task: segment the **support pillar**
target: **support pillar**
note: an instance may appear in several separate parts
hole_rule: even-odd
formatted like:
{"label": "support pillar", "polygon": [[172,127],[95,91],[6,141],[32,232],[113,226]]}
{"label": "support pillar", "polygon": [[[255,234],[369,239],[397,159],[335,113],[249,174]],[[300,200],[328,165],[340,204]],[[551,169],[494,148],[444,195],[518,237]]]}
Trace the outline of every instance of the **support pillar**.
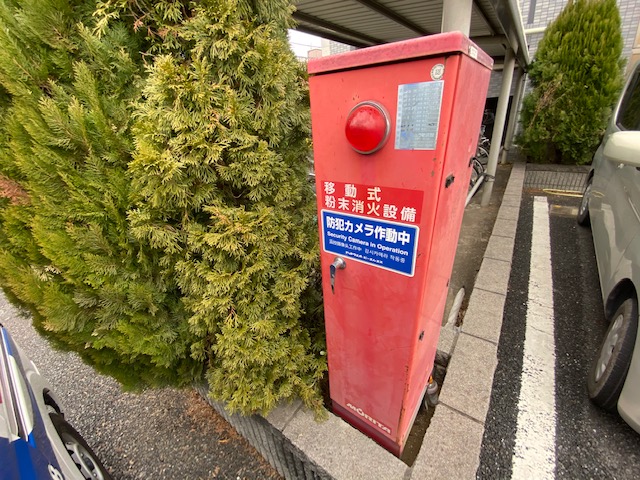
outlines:
{"label": "support pillar", "polygon": [[441,29],[442,33],[455,31],[459,31],[468,37],[470,34],[470,28],[473,0],[447,0],[443,2],[443,9]]}
{"label": "support pillar", "polygon": [[484,207],[489,205],[493,188],[498,158],[500,152],[506,117],[515,64],[515,53],[511,48],[507,48],[506,53],[500,94],[497,107],[487,168],[488,177],[483,188],[481,204]]}
{"label": "support pillar", "polygon": [[520,75],[517,81],[516,89],[514,93],[514,98],[512,104],[511,113],[508,124],[504,147],[502,151],[500,164],[506,164],[507,160],[508,154],[513,145],[513,139],[518,120],[522,102],[522,98],[526,81],[526,75],[523,70],[520,70]]}

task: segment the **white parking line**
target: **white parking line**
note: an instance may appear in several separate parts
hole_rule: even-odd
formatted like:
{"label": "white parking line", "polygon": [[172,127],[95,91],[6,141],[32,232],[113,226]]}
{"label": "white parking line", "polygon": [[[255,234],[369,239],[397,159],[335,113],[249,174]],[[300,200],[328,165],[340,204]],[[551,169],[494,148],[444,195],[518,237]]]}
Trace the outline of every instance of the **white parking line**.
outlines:
{"label": "white parking line", "polygon": [[555,356],[553,292],[549,224],[549,210],[546,197],[534,197],[533,208],[533,221],[528,301],[523,359],[515,445],[512,461],[512,478],[517,479],[540,478],[550,479],[555,477],[555,442],[556,422],[555,399]]}

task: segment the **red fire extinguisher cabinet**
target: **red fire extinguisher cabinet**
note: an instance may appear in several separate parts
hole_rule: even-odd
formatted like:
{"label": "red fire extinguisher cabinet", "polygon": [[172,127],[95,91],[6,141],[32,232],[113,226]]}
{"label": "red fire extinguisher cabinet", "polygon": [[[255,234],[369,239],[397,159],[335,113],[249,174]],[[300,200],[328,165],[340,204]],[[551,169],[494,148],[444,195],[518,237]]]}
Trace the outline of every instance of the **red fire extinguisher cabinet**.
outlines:
{"label": "red fire extinguisher cabinet", "polygon": [[462,34],[454,32],[374,47],[308,61],[311,108],[330,388],[333,411],[399,457],[423,398],[433,365],[470,177],[470,159],[474,156],[493,60]]}

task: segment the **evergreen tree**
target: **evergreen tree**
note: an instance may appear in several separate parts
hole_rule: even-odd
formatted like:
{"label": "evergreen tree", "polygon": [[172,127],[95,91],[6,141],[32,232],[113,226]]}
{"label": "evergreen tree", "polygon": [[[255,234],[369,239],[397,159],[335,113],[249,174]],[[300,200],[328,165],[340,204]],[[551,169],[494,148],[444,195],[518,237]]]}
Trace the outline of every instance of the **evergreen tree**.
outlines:
{"label": "evergreen tree", "polygon": [[316,212],[313,191],[308,181],[309,121],[306,88],[299,65],[288,47],[286,29],[291,26],[291,8],[288,0],[265,2],[227,0],[203,2],[192,8],[189,18],[178,26],[152,25],[152,30],[173,32],[170,48],[178,48],[183,54],[160,54],[154,60],[136,112],[136,152],[131,166],[135,189],[143,197],[130,216],[135,236],[163,253],[163,265],[173,268],[190,314],[189,324],[201,340],[191,347],[195,356],[208,364],[207,377],[213,397],[227,401],[230,408],[246,412],[271,410],[278,400],[298,395],[309,404],[319,404],[319,381],[325,369],[319,292]]}
{"label": "evergreen tree", "polygon": [[622,46],[621,21],[615,0],[577,0],[569,2],[563,11],[547,29],[538,49],[529,73],[533,89],[524,99],[521,117],[523,131],[518,141],[526,155],[533,161],[560,163],[588,163],[601,139],[622,83],[622,70],[625,63],[621,59]]}
{"label": "evergreen tree", "polygon": [[126,0],[84,1],[63,0],[21,1],[1,0],[0,9],[0,281],[4,289],[33,311],[36,326],[58,344],[79,352],[87,361],[131,387],[171,384],[183,385],[200,380],[205,371],[214,397],[243,412],[268,411],[279,399],[299,396],[310,406],[320,405],[319,381],[326,369],[318,269],[317,228],[313,190],[307,179],[309,147],[308,101],[304,73],[289,49],[285,30],[292,24],[290,1],[210,0],[201,2]]}
{"label": "evergreen tree", "polygon": [[200,376],[203,367],[189,355],[194,336],[189,330],[177,285],[157,267],[157,254],[132,239],[126,218],[131,194],[128,166],[133,148],[131,99],[140,96],[142,60],[138,52],[147,47],[144,38],[122,23],[113,23],[100,39],[88,29],[94,9],[92,2],[45,1],[4,2],[0,3],[0,84],[6,90],[0,168],[5,183],[15,195],[5,193],[0,214],[0,280],[14,296],[32,309],[36,326],[61,345],[78,351],[86,360],[132,387],[150,384],[187,383]]}

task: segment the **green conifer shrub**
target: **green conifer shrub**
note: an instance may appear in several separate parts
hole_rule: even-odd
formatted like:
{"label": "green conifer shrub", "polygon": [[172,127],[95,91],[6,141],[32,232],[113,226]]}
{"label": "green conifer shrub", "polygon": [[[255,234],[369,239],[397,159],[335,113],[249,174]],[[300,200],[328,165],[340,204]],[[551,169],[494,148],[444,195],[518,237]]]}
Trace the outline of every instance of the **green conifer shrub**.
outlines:
{"label": "green conifer shrub", "polygon": [[200,340],[192,345],[193,356],[207,363],[207,377],[213,398],[226,400],[230,408],[246,412],[271,410],[279,399],[299,396],[308,404],[319,405],[319,382],[325,369],[318,277],[317,224],[313,191],[308,181],[309,125],[308,103],[301,68],[288,47],[286,29],[291,26],[291,8],[287,0],[260,2],[229,0],[193,5],[190,18],[172,29],[172,49],[178,45],[182,55],[160,54],[155,58],[136,110],[136,149],[131,167],[134,188],[142,199],[129,215],[135,237],[163,253],[162,264],[174,272],[190,315],[189,324]]}
{"label": "green conifer shrub", "polygon": [[531,161],[574,164],[589,163],[606,127],[607,122],[622,84],[622,70],[625,62],[620,59],[623,45],[620,17],[615,0],[577,0],[569,2],[561,14],[548,27],[540,44],[529,72],[529,76],[533,89],[524,99],[521,116],[522,132],[517,142]]}
{"label": "green conifer shrub", "polygon": [[308,98],[303,70],[289,49],[285,30],[292,24],[290,1],[211,0],[202,2],[125,0],[88,1],[46,0],[39,2],[1,0],[0,11],[0,284],[34,313],[35,325],[57,344],[78,351],[87,361],[130,387],[171,384],[184,385],[207,377],[213,397],[242,412],[268,411],[278,400],[298,396],[311,406],[320,406],[319,381],[326,370],[318,266],[318,243],[313,190],[307,179],[309,147]]}
{"label": "green conifer shrub", "polygon": [[127,216],[132,194],[128,166],[133,148],[132,126],[133,100],[140,95],[142,63],[139,52],[147,48],[145,39],[125,24],[114,22],[100,39],[89,30],[94,4],[52,0],[48,1],[0,2],[0,84],[5,91],[0,156],[1,180],[7,189],[0,204],[0,277],[3,287],[33,311],[35,325],[61,346],[75,350],[99,369],[114,376],[130,387],[188,383],[202,374],[202,364],[191,357],[190,344],[194,341],[176,282],[157,267],[159,255],[134,239],[129,230]]}

